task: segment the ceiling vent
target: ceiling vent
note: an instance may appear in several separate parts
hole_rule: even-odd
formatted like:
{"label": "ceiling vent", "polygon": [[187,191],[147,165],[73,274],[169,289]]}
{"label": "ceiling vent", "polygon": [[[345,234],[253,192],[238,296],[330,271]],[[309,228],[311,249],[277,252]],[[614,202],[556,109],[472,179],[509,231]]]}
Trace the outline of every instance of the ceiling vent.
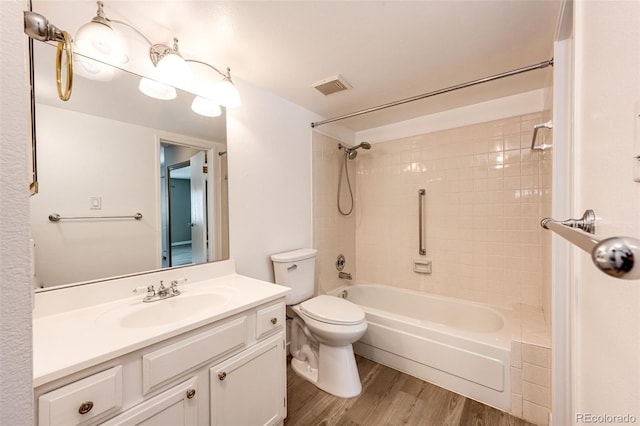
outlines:
{"label": "ceiling vent", "polygon": [[340,75],[336,75],[331,77],[321,80],[313,84],[313,87],[319,91],[326,96],[335,93],[347,90],[353,87]]}

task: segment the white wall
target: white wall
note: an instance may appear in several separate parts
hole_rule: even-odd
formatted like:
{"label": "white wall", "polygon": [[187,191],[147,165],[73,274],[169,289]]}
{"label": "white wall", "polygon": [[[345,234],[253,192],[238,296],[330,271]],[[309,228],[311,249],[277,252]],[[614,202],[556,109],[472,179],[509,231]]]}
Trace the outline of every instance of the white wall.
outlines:
{"label": "white wall", "polygon": [[0,425],[33,425],[32,359],[31,340],[31,288],[29,268],[29,238],[27,164],[26,142],[28,133],[27,114],[27,74],[25,70],[23,25],[22,20],[22,1],[16,0],[0,1],[0,55],[3,59],[0,64],[0,262],[0,366]]}
{"label": "white wall", "polygon": [[[597,238],[618,235],[640,237],[640,184],[632,181],[632,157],[640,153],[639,135],[636,126],[640,86],[640,2],[586,1],[574,3],[575,69],[575,117],[574,161],[577,185],[574,197],[574,217],[587,208],[594,209],[597,216]],[[586,253],[575,253],[576,265],[574,276],[576,283],[574,299],[576,333],[574,387],[574,422],[578,423],[575,413],[620,415],[631,414],[640,422],[640,281],[626,281],[608,277],[597,270]]]}
{"label": "white wall", "polygon": [[242,81],[235,81],[242,96],[242,107],[227,111],[230,232],[230,255],[236,262],[238,273],[273,282],[273,273],[270,254],[311,246],[312,242],[311,201],[311,121],[317,121],[320,117],[311,112]]}
{"label": "white wall", "polygon": [[[156,236],[157,232],[159,197],[156,193],[159,164],[157,160],[156,133],[151,129],[39,104],[37,108],[37,128],[39,192],[31,198],[32,237],[35,241],[36,275],[45,287],[65,284],[159,268],[161,264],[160,250]],[[64,217],[77,216],[107,216],[132,215],[138,212],[143,213],[141,221],[127,220],[61,221],[55,224],[48,220],[49,213],[57,213]],[[101,196],[102,210],[90,210],[90,197]],[[70,126],[61,123],[75,123]]]}

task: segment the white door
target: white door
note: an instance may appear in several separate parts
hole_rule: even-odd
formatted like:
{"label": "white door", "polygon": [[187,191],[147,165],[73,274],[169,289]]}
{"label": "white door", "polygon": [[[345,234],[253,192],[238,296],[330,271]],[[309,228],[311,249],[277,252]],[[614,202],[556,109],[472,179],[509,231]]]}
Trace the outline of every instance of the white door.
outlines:
{"label": "white door", "polygon": [[[634,181],[634,169],[640,165],[634,157],[640,154],[640,54],[640,2],[610,2],[586,1],[573,3],[573,43],[569,76],[572,110],[568,122],[573,128],[573,135],[565,139],[554,140],[554,158],[562,151],[566,156],[566,165],[573,170],[564,183],[554,173],[554,192],[565,190],[571,202],[571,217],[579,217],[586,208],[596,212],[596,239],[618,236],[640,238],[640,183]],[[554,395],[562,394],[563,376],[570,380],[570,397],[565,409],[554,400],[554,424],[609,423],[613,424],[634,423],[640,420],[640,280],[623,280],[606,276],[594,266],[589,254],[571,246],[571,253],[562,259],[569,265],[567,278],[554,284],[566,285],[569,290],[567,299],[561,302],[566,309],[553,318],[554,336],[560,336],[564,331],[560,324],[567,318],[569,335],[568,363],[554,363]],[[554,337],[554,351],[560,350],[564,342]],[[554,89],[554,96],[563,95]]]}
{"label": "white door", "polygon": [[192,247],[192,263],[196,264],[206,262],[207,260],[207,235],[206,231],[207,219],[206,174],[205,169],[206,155],[204,151],[200,151],[195,155],[190,158],[191,184],[191,225]]}

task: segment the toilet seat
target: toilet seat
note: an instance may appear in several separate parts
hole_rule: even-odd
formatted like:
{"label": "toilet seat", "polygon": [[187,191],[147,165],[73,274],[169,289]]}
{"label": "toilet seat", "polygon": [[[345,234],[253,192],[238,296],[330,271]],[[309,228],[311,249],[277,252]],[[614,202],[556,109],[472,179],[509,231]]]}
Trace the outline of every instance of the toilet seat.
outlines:
{"label": "toilet seat", "polygon": [[321,295],[303,302],[299,305],[302,312],[311,318],[324,323],[339,325],[353,325],[362,323],[365,319],[365,315],[361,308],[351,302],[335,296]]}

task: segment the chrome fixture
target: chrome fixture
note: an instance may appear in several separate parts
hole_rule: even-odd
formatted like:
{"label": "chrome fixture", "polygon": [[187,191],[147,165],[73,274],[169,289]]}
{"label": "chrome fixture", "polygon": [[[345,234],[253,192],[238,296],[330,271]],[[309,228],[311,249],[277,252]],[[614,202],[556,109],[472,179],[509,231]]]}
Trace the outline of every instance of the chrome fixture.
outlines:
{"label": "chrome fixture", "polygon": [[337,297],[339,297],[345,299],[348,297],[348,291],[346,290],[344,290],[338,294]]}
{"label": "chrome fixture", "polygon": [[419,255],[426,255],[426,234],[426,227],[424,223],[425,219],[425,209],[426,189],[419,189],[418,192],[418,216],[419,224],[418,228],[419,234]]}
{"label": "chrome fixture", "polygon": [[[340,143],[338,145],[338,149],[344,150],[344,156],[340,171],[338,184],[337,199],[337,205],[339,213],[344,216],[348,216],[353,211],[354,205],[353,193],[349,177],[347,161],[355,159],[357,155],[357,150],[361,148],[367,150],[371,149],[371,144],[367,142],[361,142],[360,144],[353,147],[349,147]],[[341,186],[343,171],[345,171],[349,192],[351,202],[349,210],[346,212],[342,210],[340,203]]]}
{"label": "chrome fixture", "polygon": [[[231,79],[230,68],[226,68],[226,72],[221,72],[215,67],[203,61],[183,58],[179,51],[177,37],[171,46],[154,43],[139,30],[127,22],[109,19],[104,12],[104,2],[97,1],[98,8],[95,16],[88,23],[81,26],[76,33],[72,49],[71,39],[65,31],[61,31],[51,24],[41,15],[31,12],[25,12],[25,33],[34,39],[42,41],[53,40],[58,41],[57,79],[59,79],[62,49],[67,51],[67,90],[64,99],[59,80],[58,86],[59,95],[63,100],[67,100],[71,91],[71,79],[73,75],[71,64],[75,62],[77,74],[85,78],[98,81],[110,81],[114,75],[113,65],[120,67],[129,60],[125,43],[119,33],[113,28],[113,24],[119,24],[131,29],[144,39],[150,47],[149,57],[154,67],[154,75],[142,77],[138,89],[147,96],[164,100],[174,99],[177,95],[174,86],[191,88],[193,84],[193,73],[187,62],[202,64],[216,71],[222,78],[217,84],[213,85],[208,82],[194,89],[198,92],[190,108],[198,114],[210,117],[221,115],[220,105],[229,108],[240,106],[241,102],[238,91]],[[71,55],[72,50],[78,54],[74,59]]]}
{"label": "chrome fixture", "polygon": [[358,149],[362,148],[367,150],[371,149],[371,144],[367,142],[363,142],[358,145],[353,147],[349,147],[340,143],[338,146],[338,149],[344,149],[346,154],[349,158],[351,160],[355,159],[357,155],[357,149]]}
{"label": "chrome fixture", "polygon": [[328,119],[317,122],[312,122],[310,127],[314,128],[321,125],[373,112],[399,105],[446,93],[480,84],[531,71],[545,68],[553,65],[553,57],[552,59],[528,66],[479,79],[437,90],[374,107],[361,110],[351,113]]}
{"label": "chrome fixture", "polygon": [[536,141],[537,135],[539,129],[552,129],[552,120],[540,124],[534,125],[533,130],[534,128],[531,145],[531,150],[543,151],[553,146],[549,144],[542,144],[536,145]]}
{"label": "chrome fixture", "polygon": [[143,300],[144,303],[148,303],[166,299],[177,296],[181,294],[177,287],[178,283],[186,281],[186,278],[181,280],[172,280],[169,287],[164,286],[164,281],[161,280],[157,292],[152,284],[147,287],[147,293]]}
{"label": "chrome fixture", "polygon": [[128,219],[133,218],[131,219],[139,220],[143,218],[143,214],[139,213],[139,212],[133,215],[119,216],[85,216],[63,217],[57,213],[53,213],[48,216],[49,221],[54,222],[58,222],[61,220],[77,220],[100,219]]}
{"label": "chrome fixture", "polygon": [[542,227],[546,229],[551,229],[547,226],[552,223],[557,223],[564,226],[572,228],[577,228],[591,234],[595,234],[595,218],[596,220],[595,212],[589,209],[584,212],[582,217],[579,219],[570,219],[563,221],[559,222],[551,218],[544,218],[540,223]]}
{"label": "chrome fixture", "polygon": [[341,272],[340,271],[338,275],[340,279],[343,279],[352,280],[352,276],[351,273]]}
{"label": "chrome fixture", "polygon": [[[30,11],[24,11],[24,32],[30,37],[35,40],[46,42],[47,41],[57,41],[57,46],[55,72],[56,72],[56,85],[59,98],[63,101],[69,100],[72,91],[73,81],[73,50],[71,45],[72,40],[68,32],[61,30],[49,22],[43,15]],[[64,50],[66,58],[66,84],[64,90],[62,86],[62,54]]]}
{"label": "chrome fixture", "polygon": [[599,240],[592,236],[595,231],[595,213],[591,210],[587,210],[581,219],[569,219],[565,221],[557,221],[548,217],[541,221],[541,226],[556,233],[578,247],[590,254],[593,262],[601,271],[615,278],[628,279],[640,279],[640,268],[636,264],[636,260],[640,255],[640,239],[628,237],[615,237]]}
{"label": "chrome fixture", "polygon": [[344,268],[346,261],[345,257],[343,254],[339,254],[336,260],[336,268],[338,271],[342,271]]}

